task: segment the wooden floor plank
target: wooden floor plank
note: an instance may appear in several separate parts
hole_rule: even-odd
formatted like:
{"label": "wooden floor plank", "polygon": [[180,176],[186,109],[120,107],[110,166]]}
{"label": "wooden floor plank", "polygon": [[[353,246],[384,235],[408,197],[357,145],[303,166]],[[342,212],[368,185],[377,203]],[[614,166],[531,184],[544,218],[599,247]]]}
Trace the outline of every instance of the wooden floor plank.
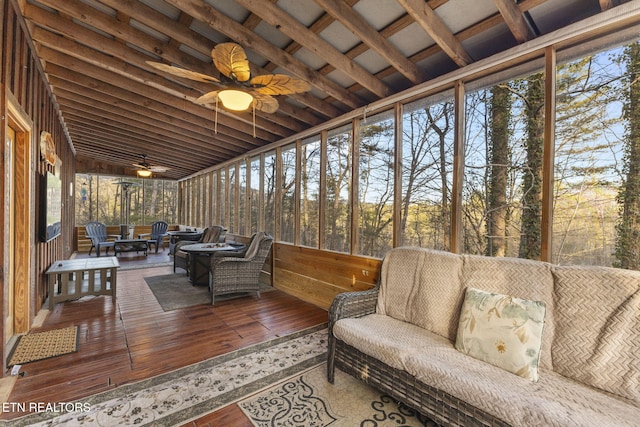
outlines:
{"label": "wooden floor plank", "polygon": [[[172,274],[172,266],[150,267],[145,266],[169,261],[168,253],[160,253],[145,257],[119,257],[122,268],[118,273],[117,301],[114,305],[110,297],[96,297],[57,304],[38,330],[46,330],[75,325],[79,327],[78,352],[22,365],[23,377],[18,377],[9,398],[9,402],[62,402],[76,400],[126,384],[168,372],[185,366],[326,322],[328,317],[327,311],[297,299],[280,291],[262,292],[260,298],[254,295],[218,302],[214,306],[204,305],[166,312],[160,306],[144,280],[145,276]],[[252,426],[237,405],[230,405],[214,413],[208,414],[193,422],[185,423],[190,426],[219,426],[223,425]],[[11,419],[22,414],[14,413],[0,414],[0,419]]]}

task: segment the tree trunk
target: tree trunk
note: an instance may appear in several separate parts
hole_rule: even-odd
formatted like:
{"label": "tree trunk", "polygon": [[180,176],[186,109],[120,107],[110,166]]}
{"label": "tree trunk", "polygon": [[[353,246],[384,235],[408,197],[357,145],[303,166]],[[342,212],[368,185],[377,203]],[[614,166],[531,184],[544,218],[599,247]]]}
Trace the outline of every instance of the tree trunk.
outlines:
{"label": "tree trunk", "polygon": [[492,88],[490,135],[490,160],[490,178],[488,192],[487,221],[486,225],[488,238],[487,245],[487,255],[501,257],[506,256],[507,247],[506,238],[507,198],[507,176],[509,160],[509,133],[511,97],[509,89],[505,86],[499,85]]}
{"label": "tree trunk", "polygon": [[526,135],[525,143],[527,156],[526,167],[523,175],[523,194],[522,233],[519,250],[519,257],[529,259],[540,259],[541,251],[541,222],[542,200],[542,182],[544,115],[544,77],[541,73],[528,77],[525,103]]}
{"label": "tree trunk", "polygon": [[617,237],[615,255],[617,261],[614,266],[627,269],[640,270],[640,81],[640,46],[637,42],[628,46],[625,50],[629,86],[625,106],[625,116],[627,124],[625,145],[624,168],[625,178],[618,195],[618,201],[621,211],[621,217],[617,226]]}

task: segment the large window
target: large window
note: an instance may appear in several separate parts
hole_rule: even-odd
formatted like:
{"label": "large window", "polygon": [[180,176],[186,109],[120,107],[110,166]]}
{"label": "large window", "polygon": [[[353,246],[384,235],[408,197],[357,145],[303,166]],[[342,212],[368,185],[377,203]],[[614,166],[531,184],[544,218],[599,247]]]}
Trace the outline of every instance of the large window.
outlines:
{"label": "large window", "polygon": [[76,225],[81,226],[91,221],[98,221],[110,225],[130,224],[141,225],[148,225],[158,220],[164,220],[172,224],[177,223],[177,201],[178,185],[176,181],[153,179],[125,178],[92,174],[76,174],[75,180],[76,216]]}
{"label": "large window", "polygon": [[[282,241],[320,249],[381,258],[395,244],[456,251],[462,253],[550,260],[559,264],[607,265],[640,270],[640,135],[640,44],[635,42],[604,50],[599,40],[557,52],[558,63],[555,75],[545,77],[543,67],[553,61],[545,49],[528,56],[527,61],[477,78],[469,75],[456,82],[456,92],[450,84],[424,98],[412,97],[411,102],[375,112],[346,118],[294,143],[292,139],[251,159],[250,231],[262,228]],[[226,212],[244,217],[241,205],[234,198],[236,166],[225,168],[229,176]],[[157,211],[146,200],[155,189],[145,187],[146,194],[141,200],[138,188],[131,190],[133,216],[142,205]],[[102,203],[98,193],[85,201],[111,213],[118,209],[108,202],[122,197],[119,193]],[[556,117],[545,117],[545,98],[556,87]],[[184,191],[197,199],[197,185],[183,185]],[[464,117],[456,117],[456,105],[463,106]],[[234,216],[221,221],[233,228]],[[241,169],[240,188],[247,186]],[[546,131],[555,126],[555,139]],[[397,112],[401,112],[400,124],[395,122]],[[544,81],[554,78],[555,86]]]}
{"label": "large window", "polygon": [[465,154],[462,214],[463,228],[463,251],[467,253],[496,256],[506,256],[539,259],[541,254],[542,169],[544,118],[544,94],[543,77],[541,73],[534,73],[524,78],[502,82],[466,95],[466,121],[467,125]]}
{"label": "large window", "polygon": [[265,154],[264,167],[264,185],[263,189],[264,207],[264,223],[265,221],[264,231],[273,237],[275,234],[275,207],[276,173],[276,156],[274,150]]}
{"label": "large window", "polygon": [[358,254],[381,257],[393,246],[393,234],[392,230],[393,218],[395,131],[393,111],[389,111],[361,121],[359,139],[359,177]]}
{"label": "large window", "polygon": [[297,165],[296,164],[296,149],[295,145],[291,145],[282,149],[281,154],[282,171],[280,183],[281,181],[280,226],[280,233],[279,240],[285,242],[294,243],[295,209],[295,200],[296,193],[295,182]]}
{"label": "large window", "polygon": [[[631,105],[632,92],[628,83],[634,78],[628,69],[629,61],[634,53],[631,49],[617,48],[560,64],[557,68],[557,95],[555,169],[554,183],[553,262],[561,264],[613,265],[616,261],[616,225],[620,220],[617,198],[624,179],[624,168],[623,164],[625,141],[631,136],[628,118],[624,113],[625,105]],[[619,237],[624,238],[625,233],[621,232]]]}
{"label": "large window", "polygon": [[302,141],[301,149],[301,160],[300,171],[301,175],[300,214],[300,244],[303,246],[318,247],[319,227],[319,217],[318,217],[320,198],[320,166],[321,144],[319,136]]}
{"label": "large window", "polygon": [[238,212],[238,217],[239,227],[236,233],[243,235],[247,234],[247,225],[246,221],[247,213],[247,166],[245,161],[241,161],[239,164],[239,189]]}
{"label": "large window", "polygon": [[415,246],[446,250],[450,249],[451,199],[454,128],[453,96],[449,94],[442,100],[423,99],[404,106],[402,126],[403,135],[402,142],[402,175],[401,192],[402,196],[400,217],[401,245]]}
{"label": "large window", "polygon": [[261,162],[259,157],[253,157],[250,162],[250,195],[249,193],[250,201],[250,227],[249,234],[255,233],[258,229],[259,219],[261,214],[260,205]]}
{"label": "large window", "polygon": [[330,131],[328,135],[327,146],[326,177],[326,186],[325,227],[324,231],[325,239],[324,249],[350,253],[351,219],[351,173],[352,151],[352,124]]}

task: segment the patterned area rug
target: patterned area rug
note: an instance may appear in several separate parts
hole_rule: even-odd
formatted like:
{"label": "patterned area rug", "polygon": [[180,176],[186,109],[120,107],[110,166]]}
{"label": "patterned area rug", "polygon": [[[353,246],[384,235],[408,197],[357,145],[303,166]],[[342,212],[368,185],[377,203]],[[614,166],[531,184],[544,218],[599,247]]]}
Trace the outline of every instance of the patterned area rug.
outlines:
{"label": "patterned area rug", "polygon": [[328,426],[334,427],[371,426],[383,427],[392,426],[422,426],[437,427],[437,424],[402,404],[398,405],[392,398],[376,390],[348,375],[336,369],[334,385],[327,382],[326,375],[326,362],[306,372],[285,381],[267,390],[240,402],[239,405],[255,426],[262,427],[278,426],[282,427],[291,426],[319,427]]}
{"label": "patterned area rug", "polygon": [[[211,297],[207,286],[193,286],[186,275],[182,273],[180,274],[173,274],[144,277],[146,282],[164,311],[169,311],[204,304],[211,304]],[[243,297],[249,295],[255,295],[255,293],[236,293],[216,296],[216,303],[234,298]],[[266,292],[274,290],[273,287],[261,284],[260,292]]]}
{"label": "patterned area rug", "polygon": [[49,358],[77,351],[77,326],[73,326],[65,328],[33,333],[29,333],[20,337],[17,344],[12,353],[8,366],[12,366]]}
{"label": "patterned area rug", "polygon": [[[56,426],[60,425],[77,426],[172,426],[181,425],[229,404],[245,398],[271,385],[298,374],[326,360],[327,330],[325,324],[313,328],[223,355],[143,381],[121,386],[107,392],[101,393],[61,407],[60,412],[50,411],[39,412],[9,421],[0,421],[0,425],[15,426]],[[63,412],[70,408],[76,407],[75,412]]]}

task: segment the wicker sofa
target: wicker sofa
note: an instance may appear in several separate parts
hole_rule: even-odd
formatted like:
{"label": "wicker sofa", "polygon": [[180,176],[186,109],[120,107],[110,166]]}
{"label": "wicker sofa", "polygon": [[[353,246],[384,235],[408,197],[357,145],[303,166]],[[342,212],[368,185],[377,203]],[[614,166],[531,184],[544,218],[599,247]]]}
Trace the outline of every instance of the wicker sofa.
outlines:
{"label": "wicker sofa", "polygon": [[[329,309],[328,381],[334,383],[334,367],[352,375],[403,402],[443,425],[528,426],[538,425],[577,426],[637,426],[640,422],[640,272],[601,267],[557,266],[542,262],[518,259],[462,255],[424,249],[403,247],[389,251],[382,263],[379,283],[374,289],[337,295]],[[458,351],[455,346],[460,314],[468,287],[544,303],[546,310],[539,354],[539,380],[534,382]]]}

